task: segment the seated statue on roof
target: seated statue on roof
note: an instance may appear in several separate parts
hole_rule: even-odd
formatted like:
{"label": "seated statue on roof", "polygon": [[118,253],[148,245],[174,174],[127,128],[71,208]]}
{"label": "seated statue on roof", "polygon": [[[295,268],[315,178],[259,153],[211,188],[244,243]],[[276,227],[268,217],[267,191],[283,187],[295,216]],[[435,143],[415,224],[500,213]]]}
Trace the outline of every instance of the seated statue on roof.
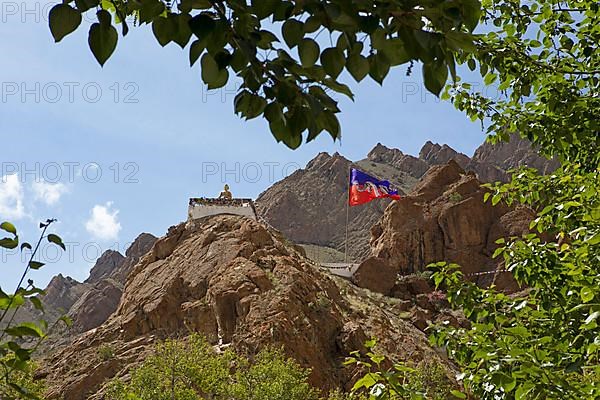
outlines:
{"label": "seated statue on roof", "polygon": [[230,200],[232,200],[233,197],[231,192],[229,190],[229,185],[225,183],[223,191],[219,194],[219,199]]}

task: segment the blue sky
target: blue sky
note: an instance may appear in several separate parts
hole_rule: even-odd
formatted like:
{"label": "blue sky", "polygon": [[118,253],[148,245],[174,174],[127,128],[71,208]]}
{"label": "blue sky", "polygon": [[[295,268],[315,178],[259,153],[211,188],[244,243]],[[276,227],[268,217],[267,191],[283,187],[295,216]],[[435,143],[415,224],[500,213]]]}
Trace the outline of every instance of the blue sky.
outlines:
{"label": "blue sky", "polygon": [[[189,68],[187,51],[173,44],[161,49],[147,28],[134,28],[125,39],[120,38],[117,51],[104,67],[100,68],[87,48],[87,24],[58,44],[54,43],[47,26],[47,3],[15,3],[0,10],[0,34],[7,39],[1,42],[2,88],[0,103],[0,129],[2,136],[0,167],[0,219],[14,221],[25,240],[34,241],[38,221],[51,217],[60,220],[53,228],[69,245],[69,251],[59,256],[49,247],[42,248],[49,264],[31,276],[42,287],[58,272],[83,281],[98,253],[108,248],[123,250],[141,231],[163,236],[168,227],[186,219],[188,197],[217,195],[225,181],[229,183],[235,196],[255,197],[273,183],[304,164],[321,151],[338,152],[353,160],[361,159],[378,142],[416,155],[426,140],[447,144],[469,155],[485,138],[480,125],[472,122],[450,104],[441,102],[424,90],[418,66],[408,78],[405,66],[392,70],[383,87],[367,79],[359,85],[351,85],[356,95],[355,103],[340,96],[343,139],[335,144],[327,134],[295,151],[276,143],[262,119],[246,122],[233,115],[234,83],[219,92],[207,92],[200,79],[199,67]],[[19,257],[3,252],[0,286],[7,291],[14,285],[23,265]]]}

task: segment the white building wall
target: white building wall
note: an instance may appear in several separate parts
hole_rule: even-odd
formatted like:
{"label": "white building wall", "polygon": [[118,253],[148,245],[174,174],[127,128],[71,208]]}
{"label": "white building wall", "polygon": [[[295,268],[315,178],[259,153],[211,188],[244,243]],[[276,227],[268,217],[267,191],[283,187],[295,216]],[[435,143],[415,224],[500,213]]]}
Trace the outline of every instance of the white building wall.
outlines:
{"label": "white building wall", "polygon": [[253,209],[250,204],[245,204],[241,206],[210,205],[190,205],[188,212],[188,219],[197,219],[209,216],[221,214],[231,214],[243,216],[251,218],[256,220],[256,216]]}

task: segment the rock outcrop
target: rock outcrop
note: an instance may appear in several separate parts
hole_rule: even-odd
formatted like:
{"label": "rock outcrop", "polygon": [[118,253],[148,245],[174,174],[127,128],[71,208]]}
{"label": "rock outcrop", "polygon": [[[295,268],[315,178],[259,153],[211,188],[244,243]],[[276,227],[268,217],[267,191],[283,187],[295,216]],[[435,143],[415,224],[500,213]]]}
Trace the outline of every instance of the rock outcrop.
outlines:
{"label": "rock outcrop", "polygon": [[73,304],[68,313],[73,322],[71,329],[71,334],[84,332],[100,325],[115,311],[121,299],[122,293],[128,274],[141,257],[149,251],[157,238],[147,233],[141,233],[134,241],[126,251],[126,257],[113,250],[106,251],[98,260],[90,272],[90,277],[85,281],[88,287],[78,300]]}
{"label": "rock outcrop", "polygon": [[[398,291],[396,281],[398,276],[423,272],[428,264],[440,261],[446,261],[460,264],[465,274],[481,284],[489,284],[494,278],[500,262],[491,257],[497,246],[495,242],[498,238],[521,235],[528,232],[529,223],[534,216],[532,211],[523,207],[513,209],[501,204],[495,206],[483,201],[485,190],[472,172],[466,172],[452,159],[448,164],[432,167],[411,194],[391,204],[386,210],[380,222],[372,227],[372,256],[363,262],[353,277],[357,284],[388,295]],[[512,280],[502,277],[500,289],[515,290]]]}
{"label": "rock outcrop", "polygon": [[125,259],[123,255],[117,251],[113,250],[107,250],[98,258],[95,264],[90,271],[90,275],[83,283],[94,284],[100,281],[109,277],[115,271],[121,266]]}
{"label": "rock outcrop", "polygon": [[[426,336],[394,311],[387,311],[380,306],[382,299],[341,279],[337,280],[321,272],[303,253],[302,248],[290,243],[280,234],[255,221],[243,217],[219,215],[172,227],[135,266],[129,275],[119,306],[106,322],[80,336],[69,346],[59,350],[44,362],[50,387],[46,398],[72,400],[101,398],[103,384],[112,377],[125,375],[130,367],[141,361],[155,341],[168,337],[184,337],[191,332],[201,332],[218,347],[229,346],[244,354],[251,355],[266,345],[282,346],[287,355],[293,357],[303,366],[312,368],[310,382],[321,388],[350,387],[356,371],[341,364],[349,352],[360,348],[366,339],[372,336],[380,338],[380,350],[398,360],[409,358],[417,362],[426,358],[445,363],[428,345]],[[99,346],[110,346],[113,356],[101,358],[97,350]]]}
{"label": "rock outcrop", "polygon": [[83,282],[79,282],[69,276],[65,277],[60,274],[52,278],[45,290],[45,295],[41,298],[44,309],[43,313],[27,303],[19,309],[15,319],[14,323],[44,320],[51,325],[63,315],[69,316],[73,322],[73,326],[68,329],[62,326],[56,329],[44,343],[42,350],[68,342],[73,335],[96,327],[103,323],[117,308],[127,276],[134,265],[138,262],[139,258],[149,251],[157,238],[150,234],[142,233],[131,245],[127,250],[125,257],[115,250],[107,250],[98,259],[90,271],[89,277]]}

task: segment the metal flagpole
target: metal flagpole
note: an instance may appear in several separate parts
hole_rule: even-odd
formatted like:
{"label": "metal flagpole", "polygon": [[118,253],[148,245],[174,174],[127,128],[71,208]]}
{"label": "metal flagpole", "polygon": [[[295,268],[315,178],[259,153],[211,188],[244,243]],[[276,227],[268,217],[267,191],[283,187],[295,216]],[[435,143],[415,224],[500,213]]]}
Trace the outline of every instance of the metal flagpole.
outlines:
{"label": "metal flagpole", "polygon": [[348,172],[348,176],[347,183],[348,181],[347,193],[348,197],[346,200],[346,212],[345,245],[345,252],[344,263],[347,264],[348,250],[348,235],[349,213],[349,204],[350,198],[349,200],[350,192],[350,178],[351,166],[350,164]]}

